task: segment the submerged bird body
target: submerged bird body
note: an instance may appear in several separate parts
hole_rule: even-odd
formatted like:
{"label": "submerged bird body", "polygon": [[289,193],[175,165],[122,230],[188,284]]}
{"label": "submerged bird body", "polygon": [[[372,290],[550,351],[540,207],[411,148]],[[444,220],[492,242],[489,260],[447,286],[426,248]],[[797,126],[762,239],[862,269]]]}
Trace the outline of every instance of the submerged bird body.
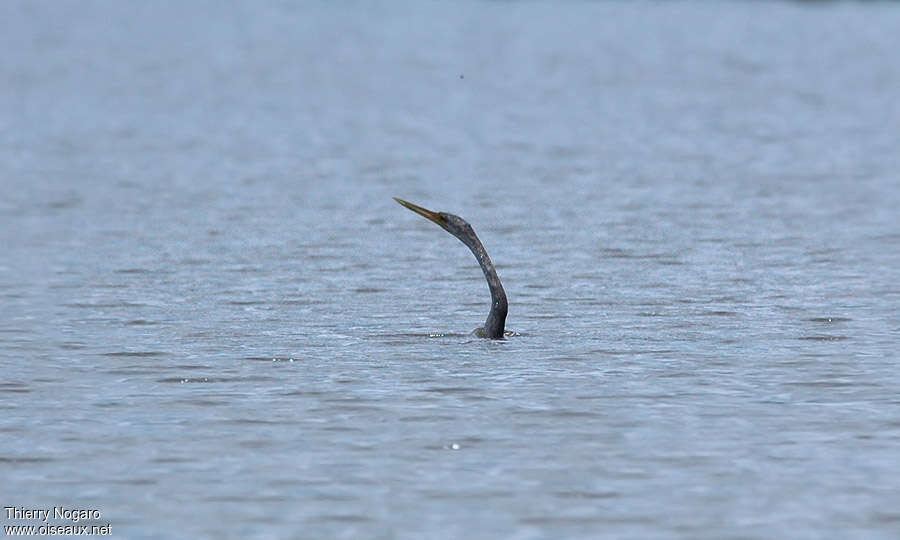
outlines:
{"label": "submerged bird body", "polygon": [[505,322],[508,310],[507,298],[497,273],[485,249],[470,224],[458,216],[442,212],[434,212],[400,199],[394,198],[398,203],[432,221],[460,240],[473,252],[483,271],[488,284],[491,295],[491,308],[483,328],[476,329],[476,334],[480,337],[495,339],[500,339],[504,337]]}

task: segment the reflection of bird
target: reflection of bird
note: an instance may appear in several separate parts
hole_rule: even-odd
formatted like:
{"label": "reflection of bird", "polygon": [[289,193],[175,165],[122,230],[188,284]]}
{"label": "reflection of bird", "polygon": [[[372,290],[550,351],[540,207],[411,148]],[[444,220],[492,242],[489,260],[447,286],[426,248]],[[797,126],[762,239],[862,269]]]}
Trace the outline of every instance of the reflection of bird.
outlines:
{"label": "reflection of bird", "polygon": [[400,204],[434,222],[459,239],[472,251],[482,268],[490,290],[492,302],[490,311],[483,328],[476,329],[475,333],[480,337],[495,339],[502,339],[504,335],[504,329],[508,308],[507,298],[496,271],[489,257],[470,224],[458,216],[442,212],[434,212],[400,199],[393,198]]}

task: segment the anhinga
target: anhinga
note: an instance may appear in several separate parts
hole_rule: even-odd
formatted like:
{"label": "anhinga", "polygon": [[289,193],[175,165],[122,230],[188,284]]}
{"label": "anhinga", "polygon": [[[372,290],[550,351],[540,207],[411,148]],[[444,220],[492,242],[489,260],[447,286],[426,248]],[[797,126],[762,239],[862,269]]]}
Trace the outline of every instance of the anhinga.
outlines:
{"label": "anhinga", "polygon": [[496,271],[487,253],[470,224],[458,216],[442,212],[434,212],[398,198],[393,198],[400,204],[434,222],[468,246],[475,256],[483,271],[491,293],[491,308],[483,328],[476,329],[475,333],[480,337],[495,339],[502,339],[504,335],[505,320],[508,312],[508,304],[506,295]]}

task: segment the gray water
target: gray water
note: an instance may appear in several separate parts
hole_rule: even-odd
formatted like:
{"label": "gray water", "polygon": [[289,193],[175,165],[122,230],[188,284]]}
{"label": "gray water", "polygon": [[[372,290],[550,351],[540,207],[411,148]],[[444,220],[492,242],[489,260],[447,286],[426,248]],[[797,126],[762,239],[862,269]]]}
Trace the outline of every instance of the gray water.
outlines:
{"label": "gray water", "polygon": [[[0,3],[0,299],[0,501],[5,507],[98,509],[116,538],[899,538],[900,531],[900,374],[898,368],[900,277],[900,4],[654,3],[442,3],[58,2],[21,0]],[[393,195],[470,220],[498,268],[511,302],[507,326],[521,335],[502,341],[479,340],[469,334],[488,314],[488,290],[471,252],[444,231],[393,202]],[[41,523],[0,515],[3,525]]]}

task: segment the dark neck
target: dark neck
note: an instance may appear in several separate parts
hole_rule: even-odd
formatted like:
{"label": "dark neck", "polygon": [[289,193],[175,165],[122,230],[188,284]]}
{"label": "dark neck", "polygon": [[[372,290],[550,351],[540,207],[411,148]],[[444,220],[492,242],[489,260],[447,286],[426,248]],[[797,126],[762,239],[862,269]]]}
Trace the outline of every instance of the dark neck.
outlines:
{"label": "dark neck", "polygon": [[508,304],[506,295],[494,266],[479,239],[475,237],[471,244],[466,242],[478,261],[483,271],[491,293],[491,308],[483,329],[485,337],[496,339],[504,337],[505,321],[508,310]]}

